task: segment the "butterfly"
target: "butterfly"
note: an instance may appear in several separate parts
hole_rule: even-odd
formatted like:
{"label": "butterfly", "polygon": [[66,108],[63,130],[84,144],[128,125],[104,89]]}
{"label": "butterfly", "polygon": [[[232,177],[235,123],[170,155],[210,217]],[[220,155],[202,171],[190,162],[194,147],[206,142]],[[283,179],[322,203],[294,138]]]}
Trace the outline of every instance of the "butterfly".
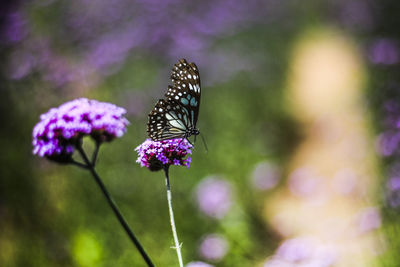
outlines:
{"label": "butterfly", "polygon": [[164,99],[159,99],[154,108],[149,114],[149,118],[147,126],[147,131],[150,138],[154,141],[158,141],[177,138],[184,138],[186,139],[192,135],[196,135],[201,134],[196,127],[199,111],[201,91],[200,82],[200,78],[197,66],[193,63],[189,63],[184,59],[180,59],[172,68],[171,80],[173,85],[169,86]]}

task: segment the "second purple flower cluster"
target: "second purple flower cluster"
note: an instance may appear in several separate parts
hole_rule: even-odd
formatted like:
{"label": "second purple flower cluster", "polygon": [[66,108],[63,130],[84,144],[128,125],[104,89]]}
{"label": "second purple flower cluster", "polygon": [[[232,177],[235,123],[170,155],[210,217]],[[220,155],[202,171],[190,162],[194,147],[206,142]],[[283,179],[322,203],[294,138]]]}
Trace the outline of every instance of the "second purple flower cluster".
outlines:
{"label": "second purple flower cluster", "polygon": [[189,154],[192,154],[191,150],[192,146],[186,139],[178,139],[174,139],[159,141],[153,141],[149,138],[134,150],[137,151],[139,156],[136,162],[141,164],[142,167],[146,167],[152,171],[156,171],[160,170],[165,166],[176,165],[185,166],[188,168],[190,167],[191,157],[184,158]]}
{"label": "second purple flower cluster", "polygon": [[85,136],[90,136],[98,143],[111,141],[115,138],[120,137],[126,132],[126,127],[130,122],[123,116],[126,112],[124,109],[113,104],[91,100],[85,98],[81,98],[63,104],[57,108],[52,108],[46,113],[41,115],[40,122],[33,128],[33,153],[59,162],[67,162],[71,157],[78,142]]}

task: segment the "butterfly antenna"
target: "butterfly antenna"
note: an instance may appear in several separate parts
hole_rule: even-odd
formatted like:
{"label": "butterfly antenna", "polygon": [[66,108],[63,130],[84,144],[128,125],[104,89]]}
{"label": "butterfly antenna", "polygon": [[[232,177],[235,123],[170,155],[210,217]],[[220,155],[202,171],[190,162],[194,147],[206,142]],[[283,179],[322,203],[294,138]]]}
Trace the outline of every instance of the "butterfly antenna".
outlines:
{"label": "butterfly antenna", "polygon": [[204,137],[200,132],[200,135],[204,144],[206,152],[207,154],[208,152],[208,148]]}

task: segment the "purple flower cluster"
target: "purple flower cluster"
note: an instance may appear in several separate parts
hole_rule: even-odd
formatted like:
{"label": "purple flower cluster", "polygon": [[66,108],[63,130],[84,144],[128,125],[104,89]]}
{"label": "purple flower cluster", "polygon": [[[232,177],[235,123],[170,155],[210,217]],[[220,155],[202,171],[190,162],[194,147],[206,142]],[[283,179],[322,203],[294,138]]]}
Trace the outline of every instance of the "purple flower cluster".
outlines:
{"label": "purple flower cluster", "polygon": [[65,162],[72,156],[76,144],[85,136],[90,136],[98,143],[110,141],[117,137],[121,137],[126,131],[126,127],[130,122],[123,116],[126,112],[125,109],[112,104],[84,98],[80,98],[63,104],[57,108],[52,108],[47,113],[40,115],[40,122],[33,128],[33,154],[37,155],[61,162]]}
{"label": "purple flower cluster", "polygon": [[153,141],[150,139],[148,139],[138,146],[135,150],[138,154],[138,158],[136,162],[141,164],[142,167],[146,167],[152,171],[156,171],[160,170],[165,166],[176,165],[185,166],[188,168],[190,167],[191,157],[184,158],[189,154],[192,154],[191,150],[192,146],[186,139],[182,139],[174,139],[158,141]]}

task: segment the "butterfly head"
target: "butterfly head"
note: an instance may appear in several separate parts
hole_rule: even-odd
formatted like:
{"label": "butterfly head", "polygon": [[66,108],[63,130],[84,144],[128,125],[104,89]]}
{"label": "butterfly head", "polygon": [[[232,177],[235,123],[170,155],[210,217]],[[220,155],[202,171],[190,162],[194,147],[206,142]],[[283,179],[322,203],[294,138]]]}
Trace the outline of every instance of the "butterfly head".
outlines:
{"label": "butterfly head", "polygon": [[186,133],[187,137],[192,136],[192,135],[196,136],[200,134],[200,131],[197,129],[193,127],[189,129],[188,129]]}

